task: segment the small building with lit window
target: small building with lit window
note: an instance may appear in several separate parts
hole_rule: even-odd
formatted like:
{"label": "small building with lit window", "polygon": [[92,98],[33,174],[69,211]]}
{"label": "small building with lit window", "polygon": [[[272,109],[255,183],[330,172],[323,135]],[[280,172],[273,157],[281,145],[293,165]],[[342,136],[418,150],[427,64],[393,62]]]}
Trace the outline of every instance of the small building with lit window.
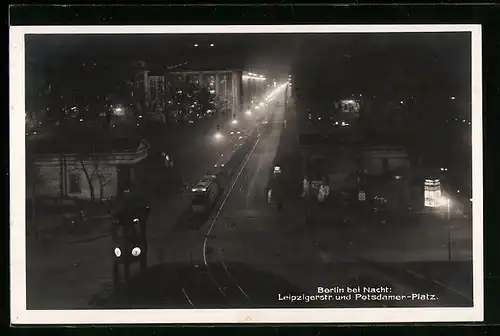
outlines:
{"label": "small building with lit window", "polygon": [[29,142],[27,148],[27,198],[35,196],[37,201],[78,200],[108,201],[120,198],[128,190],[132,190],[137,187],[141,180],[141,164],[148,155],[149,144],[139,137],[115,138],[108,136],[88,136],[79,140],[75,137],[66,138],[52,137]]}

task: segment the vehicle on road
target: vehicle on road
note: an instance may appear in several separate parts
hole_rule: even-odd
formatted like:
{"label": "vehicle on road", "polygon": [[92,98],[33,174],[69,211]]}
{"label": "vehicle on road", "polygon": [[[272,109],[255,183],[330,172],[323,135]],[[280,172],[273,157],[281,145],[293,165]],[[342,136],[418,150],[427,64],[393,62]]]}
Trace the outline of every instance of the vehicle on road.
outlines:
{"label": "vehicle on road", "polygon": [[285,188],[285,184],[284,179],[282,173],[282,169],[280,165],[274,164],[272,169],[269,180],[266,192],[268,204],[275,205],[279,211],[282,206],[282,201],[284,197]]}
{"label": "vehicle on road", "polygon": [[206,175],[192,188],[191,193],[192,197],[191,204],[191,210],[195,213],[199,213],[204,214],[211,210],[215,203],[221,191],[221,188],[218,177],[215,175]]}

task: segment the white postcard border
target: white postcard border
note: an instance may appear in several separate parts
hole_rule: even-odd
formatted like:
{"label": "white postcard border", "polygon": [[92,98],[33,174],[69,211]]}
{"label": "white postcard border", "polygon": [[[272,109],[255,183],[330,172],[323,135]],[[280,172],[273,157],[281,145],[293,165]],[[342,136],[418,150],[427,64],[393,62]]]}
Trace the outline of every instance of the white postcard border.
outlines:
{"label": "white postcard border", "polygon": [[[153,323],[158,324],[197,323],[358,323],[429,322],[463,322],[482,321],[484,313],[483,254],[483,226],[482,95],[482,72],[481,25],[262,25],[228,26],[213,25],[209,26],[11,26],[9,44],[10,80],[10,196],[11,324],[132,324]],[[202,310],[198,309],[160,310],[86,310],[38,311],[26,309],[26,268],[25,195],[25,138],[24,134],[25,86],[25,51],[24,34],[174,34],[249,33],[377,33],[390,32],[471,32],[472,70],[472,134],[473,218],[473,294],[474,306],[470,308],[422,308],[312,309],[224,309]]]}

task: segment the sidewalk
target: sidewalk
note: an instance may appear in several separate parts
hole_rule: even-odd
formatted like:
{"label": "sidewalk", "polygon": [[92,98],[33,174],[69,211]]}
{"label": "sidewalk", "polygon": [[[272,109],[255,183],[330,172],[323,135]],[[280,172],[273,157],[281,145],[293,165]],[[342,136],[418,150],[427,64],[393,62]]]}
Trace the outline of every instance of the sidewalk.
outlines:
{"label": "sidewalk", "polygon": [[[340,242],[344,240],[352,242],[353,252],[367,259],[372,260],[391,262],[434,261],[448,261],[450,250],[452,261],[462,260],[466,261],[472,259],[472,231],[470,226],[464,222],[455,224],[454,228],[450,231],[447,224],[437,220],[432,222],[426,218],[422,218],[410,224],[404,223],[404,219],[387,223],[381,223],[368,215],[352,212],[341,216],[327,207],[315,207],[310,227],[316,239],[326,246],[330,246],[332,253],[338,253],[339,249],[333,241]],[[344,218],[349,220],[343,223]]]}
{"label": "sidewalk", "polygon": [[84,222],[78,223],[78,220],[75,220],[75,226],[73,227],[70,220],[61,215],[52,215],[37,218],[37,225],[39,226],[38,239],[36,242],[34,238],[30,240],[29,244],[48,244],[60,246],[90,241],[104,237],[109,236],[110,232],[110,226],[112,220],[110,216],[105,216],[97,218],[92,218],[88,219]]}

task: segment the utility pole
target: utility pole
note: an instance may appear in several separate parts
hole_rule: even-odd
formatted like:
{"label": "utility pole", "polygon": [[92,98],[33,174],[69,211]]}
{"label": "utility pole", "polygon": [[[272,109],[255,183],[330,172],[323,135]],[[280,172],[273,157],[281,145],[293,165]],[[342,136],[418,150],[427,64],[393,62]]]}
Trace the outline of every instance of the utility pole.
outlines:
{"label": "utility pole", "polygon": [[285,93],[284,91],[285,98],[284,96],[285,100],[285,119],[288,114],[288,92],[289,86],[288,83],[285,87]]}

